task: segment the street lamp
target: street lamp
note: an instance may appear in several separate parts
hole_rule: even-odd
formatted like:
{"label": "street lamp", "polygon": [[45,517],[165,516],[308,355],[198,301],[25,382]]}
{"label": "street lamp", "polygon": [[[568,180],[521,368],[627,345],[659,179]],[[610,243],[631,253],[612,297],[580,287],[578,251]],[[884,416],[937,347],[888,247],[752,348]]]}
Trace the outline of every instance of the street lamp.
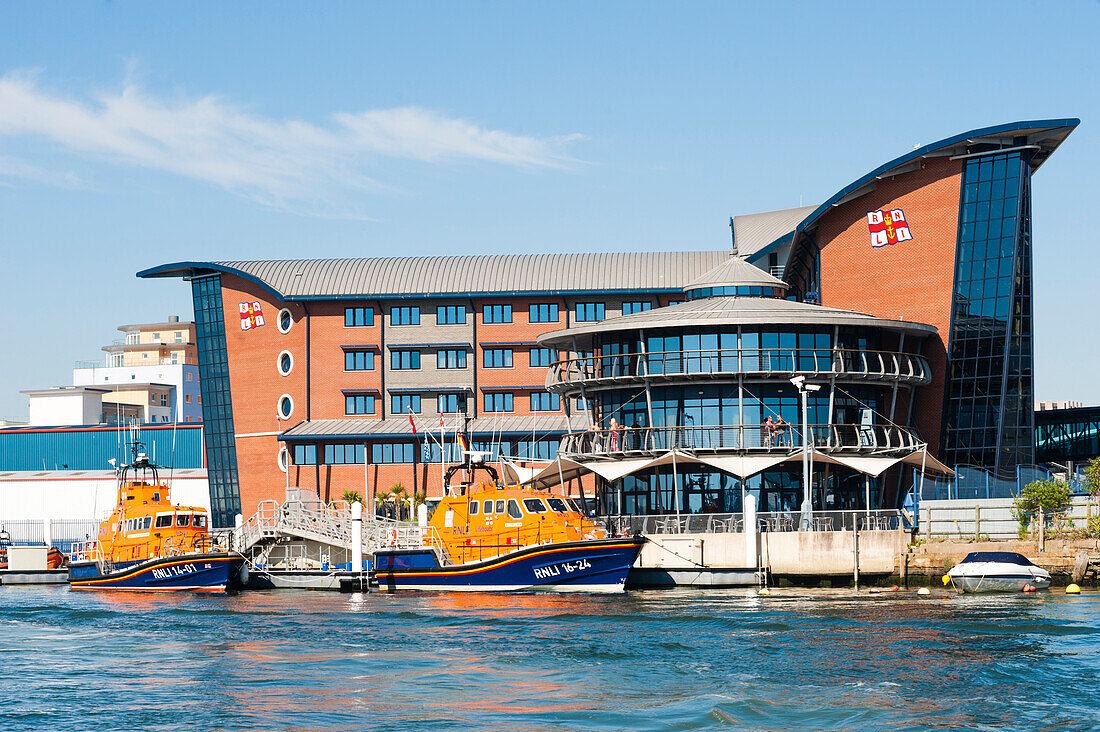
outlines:
{"label": "street lamp", "polygon": [[803,489],[803,498],[801,509],[800,530],[807,531],[811,529],[812,520],[811,476],[809,466],[810,445],[812,439],[808,424],[808,393],[819,391],[822,386],[813,384],[806,384],[804,376],[799,375],[791,378],[790,382],[798,389],[801,397],[802,419]]}

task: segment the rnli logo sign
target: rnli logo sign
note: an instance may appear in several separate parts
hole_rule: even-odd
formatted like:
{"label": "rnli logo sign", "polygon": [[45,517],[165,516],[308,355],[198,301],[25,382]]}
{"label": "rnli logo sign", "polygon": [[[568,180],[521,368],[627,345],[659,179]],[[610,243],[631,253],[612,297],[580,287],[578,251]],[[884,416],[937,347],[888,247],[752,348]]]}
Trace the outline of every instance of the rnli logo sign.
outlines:
{"label": "rnli logo sign", "polygon": [[265,323],[259,302],[240,302],[239,306],[241,329],[245,331],[263,326]]}
{"label": "rnli logo sign", "polygon": [[899,209],[881,210],[869,212],[867,217],[872,247],[878,247],[895,244],[913,239],[903,211]]}

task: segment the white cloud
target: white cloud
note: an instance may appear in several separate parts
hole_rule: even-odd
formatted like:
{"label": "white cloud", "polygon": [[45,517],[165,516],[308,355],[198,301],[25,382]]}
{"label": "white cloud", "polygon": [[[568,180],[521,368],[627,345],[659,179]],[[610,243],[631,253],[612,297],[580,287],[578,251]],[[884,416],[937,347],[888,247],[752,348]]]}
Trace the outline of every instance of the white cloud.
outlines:
{"label": "white cloud", "polygon": [[[116,92],[100,93],[87,100],[52,94],[41,89],[34,74],[16,72],[0,77],[0,138],[43,138],[62,151],[96,161],[143,166],[214,184],[267,205],[300,213],[331,214],[337,209],[357,209],[355,194],[389,189],[376,178],[383,173],[380,157],[432,162],[480,161],[529,169],[559,169],[575,167],[579,162],[564,151],[581,136],[532,137],[489,128],[417,107],[408,107],[333,114],[329,125],[318,125],[296,120],[265,119],[214,95],[191,99],[160,99],[129,82]],[[26,161],[0,157],[0,176],[30,178],[41,182],[78,181],[73,174],[50,173]]]}

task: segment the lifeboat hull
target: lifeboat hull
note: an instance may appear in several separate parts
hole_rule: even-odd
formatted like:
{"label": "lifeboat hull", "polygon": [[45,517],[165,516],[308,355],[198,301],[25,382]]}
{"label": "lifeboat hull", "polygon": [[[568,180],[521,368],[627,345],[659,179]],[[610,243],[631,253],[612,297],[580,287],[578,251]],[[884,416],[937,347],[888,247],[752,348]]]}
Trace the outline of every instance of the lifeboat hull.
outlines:
{"label": "lifeboat hull", "polygon": [[387,550],[376,553],[376,577],[380,589],[389,591],[406,590],[485,591],[494,592],[540,590],[590,592],[622,592],[625,588],[625,580],[644,542],[643,538],[626,538],[534,545],[491,559],[463,564],[439,566],[434,550]]}
{"label": "lifeboat hull", "polygon": [[73,589],[142,591],[183,591],[222,592],[238,589],[242,583],[243,555],[227,553],[203,553],[151,559],[118,567],[109,572],[99,563],[94,561],[74,562],[69,565],[69,583]]}

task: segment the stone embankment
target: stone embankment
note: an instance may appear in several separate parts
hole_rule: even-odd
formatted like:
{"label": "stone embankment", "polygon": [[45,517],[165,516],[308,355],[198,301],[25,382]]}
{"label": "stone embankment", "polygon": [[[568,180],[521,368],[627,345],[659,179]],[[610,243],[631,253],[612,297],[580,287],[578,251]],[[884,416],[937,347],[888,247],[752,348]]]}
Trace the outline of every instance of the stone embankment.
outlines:
{"label": "stone embankment", "polygon": [[918,584],[928,580],[937,581],[948,570],[963,560],[968,553],[982,551],[999,551],[1018,552],[1051,573],[1053,584],[1066,584],[1070,582],[1094,585],[1100,584],[1100,539],[1047,539],[1041,544],[1036,540],[968,541],[931,539],[910,544],[907,551],[897,556],[897,572],[903,579],[910,578]]}

